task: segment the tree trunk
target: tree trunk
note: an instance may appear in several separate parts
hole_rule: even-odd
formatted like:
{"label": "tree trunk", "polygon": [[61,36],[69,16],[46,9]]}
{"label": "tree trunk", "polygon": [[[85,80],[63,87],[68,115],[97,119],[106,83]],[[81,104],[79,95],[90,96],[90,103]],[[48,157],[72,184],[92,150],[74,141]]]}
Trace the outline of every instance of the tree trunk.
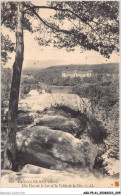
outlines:
{"label": "tree trunk", "polygon": [[17,152],[16,145],[16,139],[17,121],[18,106],[19,96],[19,92],[21,76],[22,66],[23,62],[24,48],[23,33],[23,29],[22,25],[23,15],[22,10],[23,12],[23,7],[22,3],[18,2],[17,24],[16,33],[16,52],[15,61],[13,65],[13,74],[11,88],[10,99],[9,104],[8,119],[7,138],[6,147],[4,155],[4,169],[11,169],[15,171],[19,170],[18,169],[18,165],[16,157]]}

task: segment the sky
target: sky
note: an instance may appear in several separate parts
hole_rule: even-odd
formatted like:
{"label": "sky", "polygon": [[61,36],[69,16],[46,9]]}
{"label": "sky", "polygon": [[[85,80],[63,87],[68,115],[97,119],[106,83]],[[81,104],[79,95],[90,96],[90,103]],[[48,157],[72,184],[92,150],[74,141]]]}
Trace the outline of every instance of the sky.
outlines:
{"label": "sky", "polygon": [[[119,57],[116,53],[111,55],[110,59],[105,58],[97,52],[93,51],[84,51],[83,54],[80,48],[76,48],[74,52],[67,52],[65,48],[61,49],[53,48],[52,46],[48,47],[39,46],[37,42],[37,41],[34,40],[34,35],[33,35],[29,32],[26,31],[24,34],[24,42],[25,40],[24,49],[24,59],[23,68],[31,68],[29,67],[36,68],[42,68],[52,66],[60,65],[77,64],[97,64],[108,63],[119,62]],[[15,58],[15,54],[11,54],[11,59],[5,66],[11,68],[13,64]]]}
{"label": "sky", "polygon": [[[30,32],[26,31],[24,31],[24,56],[23,69],[28,67],[28,68],[32,67],[39,68],[45,68],[51,66],[61,65],[78,64],[95,64],[110,63],[119,62],[119,56],[115,53],[113,53],[110,57],[110,59],[105,58],[97,52],[93,51],[83,51],[83,53],[79,47],[76,47],[74,52],[67,52],[66,49],[58,49],[51,46],[50,47],[40,46],[38,44],[36,40],[35,42],[35,34],[31,34]],[[40,14],[43,18],[47,20],[50,16],[52,14],[51,11],[40,10]],[[6,65],[6,67],[12,68],[13,62],[14,64],[15,55],[14,53],[10,55],[11,59]],[[8,32],[8,29],[3,28],[2,31],[3,33],[3,30],[5,34],[9,34],[15,43],[15,34],[11,33],[13,32]],[[35,2],[35,5],[42,3],[46,4],[46,2]],[[33,23],[35,26],[39,23],[35,24],[35,20],[33,20]]]}

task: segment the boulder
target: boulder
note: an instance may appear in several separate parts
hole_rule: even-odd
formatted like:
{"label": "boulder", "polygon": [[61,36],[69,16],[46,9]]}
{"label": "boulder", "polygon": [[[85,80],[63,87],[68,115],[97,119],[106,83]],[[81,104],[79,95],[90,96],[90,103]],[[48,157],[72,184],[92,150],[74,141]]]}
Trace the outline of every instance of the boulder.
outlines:
{"label": "boulder", "polygon": [[5,169],[1,170],[1,177],[6,176],[4,175],[8,175],[14,172],[11,170],[3,170]]}
{"label": "boulder", "polygon": [[94,164],[95,159],[97,155],[98,149],[96,145],[92,144],[92,142],[87,138],[80,140],[76,138],[72,135],[69,133],[58,130],[55,131],[45,126],[34,126],[27,129],[27,128],[17,133],[17,138],[18,158],[20,164],[31,164],[54,169],[60,169],[62,170],[70,166],[73,167],[75,166],[92,168]]}
{"label": "boulder", "polygon": [[80,127],[80,121],[78,119],[74,118],[69,118],[59,115],[55,115],[51,116],[53,115],[50,116],[46,114],[40,118],[36,118],[34,121],[34,124],[38,126],[47,126],[52,129],[57,130],[55,129],[61,130],[65,132],[68,132],[75,136],[78,133],[76,132],[80,132],[81,134],[82,130]]}
{"label": "boulder", "polygon": [[24,166],[21,171],[23,173],[37,174],[41,174],[42,172],[42,168],[40,167],[28,164]]}

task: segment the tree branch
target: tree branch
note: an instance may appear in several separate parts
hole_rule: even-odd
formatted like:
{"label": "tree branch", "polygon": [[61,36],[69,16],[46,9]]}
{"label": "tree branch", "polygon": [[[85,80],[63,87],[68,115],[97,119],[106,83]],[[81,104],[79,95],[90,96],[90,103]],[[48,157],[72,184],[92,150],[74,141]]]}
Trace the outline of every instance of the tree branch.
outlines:
{"label": "tree branch", "polygon": [[57,28],[56,27],[49,24],[38,15],[40,14],[36,13],[36,12],[33,8],[32,10],[33,12],[42,23],[49,28],[56,31],[57,32],[61,32],[65,34],[71,35],[75,38],[73,39],[77,39],[75,40],[77,41],[80,46],[81,44],[78,38],[74,35],[74,31],[72,30],[65,30]]}
{"label": "tree branch", "polygon": [[[53,27],[55,26],[50,26],[50,24],[49,24],[38,15],[38,14],[34,9],[39,7],[40,8],[55,9],[55,10],[68,11],[74,14],[75,14],[75,13],[67,9],[63,9],[63,10],[56,7],[41,6],[32,6],[34,7],[29,7],[29,10],[30,8],[33,12],[43,23],[44,24],[48,27],[52,29],[58,31],[56,32],[61,32],[67,34],[72,34],[72,31],[63,30],[58,28]],[[89,23],[85,22],[98,36],[100,39],[101,41],[102,39],[98,33],[97,34],[96,29],[93,28]],[[79,40],[77,40],[78,42],[79,44]],[[77,13],[76,15],[78,16]],[[80,18],[79,16],[78,18]]]}
{"label": "tree branch", "polygon": [[39,15],[35,10],[31,8],[34,14],[38,17],[41,22],[49,28],[58,32],[61,32],[67,34],[72,34],[72,31],[70,30],[71,31],[60,29],[54,26],[49,24],[39,16]]}
{"label": "tree branch", "polygon": [[88,25],[94,32],[96,30],[86,21],[77,14],[74,12],[68,9],[64,9],[55,7],[45,6],[30,6],[25,10],[24,11],[24,12],[30,9],[34,9],[38,8],[41,9],[48,9],[60,11],[64,12],[68,12],[72,14],[78,18],[84,23]]}

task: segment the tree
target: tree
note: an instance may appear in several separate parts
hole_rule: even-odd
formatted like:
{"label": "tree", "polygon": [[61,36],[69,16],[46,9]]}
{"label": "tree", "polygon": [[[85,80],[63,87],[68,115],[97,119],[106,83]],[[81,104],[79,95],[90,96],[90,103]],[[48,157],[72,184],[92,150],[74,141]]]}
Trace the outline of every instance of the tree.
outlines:
{"label": "tree", "polygon": [[1,61],[3,66],[6,62],[7,61],[10,59],[8,55],[8,52],[13,52],[14,50],[14,42],[13,44],[9,38],[9,36],[5,36],[2,34],[1,35],[2,50],[1,53],[2,60]]}
{"label": "tree", "polygon": [[[4,168],[13,169],[11,170],[17,171],[18,165],[16,158],[17,149],[16,148],[16,139],[17,119],[19,92],[21,76],[22,67],[24,56],[24,49],[23,30],[25,29],[34,32],[34,30],[39,33],[36,39],[40,45],[44,45],[46,46],[51,44],[55,47],[61,48],[65,47],[69,51],[73,51],[76,46],[78,46],[83,50],[94,50],[100,53],[106,57],[110,57],[110,54],[114,51],[118,51],[119,41],[118,32],[119,34],[119,2],[85,2],[87,1],[80,2],[76,2],[66,1],[64,2],[48,2],[44,3],[40,2],[40,5],[34,5],[30,2],[2,2],[2,17],[1,21],[2,25],[13,30],[13,32],[16,32],[16,46],[15,53],[16,51],[15,61],[13,65],[13,73],[9,105],[8,119],[7,142],[6,148],[4,156]],[[52,14],[51,13],[48,19],[42,17],[41,14],[42,9],[47,11],[51,10]],[[36,29],[32,25],[31,18],[40,21]],[[5,61],[8,59],[3,56]],[[45,32],[43,38],[43,31]]]}

